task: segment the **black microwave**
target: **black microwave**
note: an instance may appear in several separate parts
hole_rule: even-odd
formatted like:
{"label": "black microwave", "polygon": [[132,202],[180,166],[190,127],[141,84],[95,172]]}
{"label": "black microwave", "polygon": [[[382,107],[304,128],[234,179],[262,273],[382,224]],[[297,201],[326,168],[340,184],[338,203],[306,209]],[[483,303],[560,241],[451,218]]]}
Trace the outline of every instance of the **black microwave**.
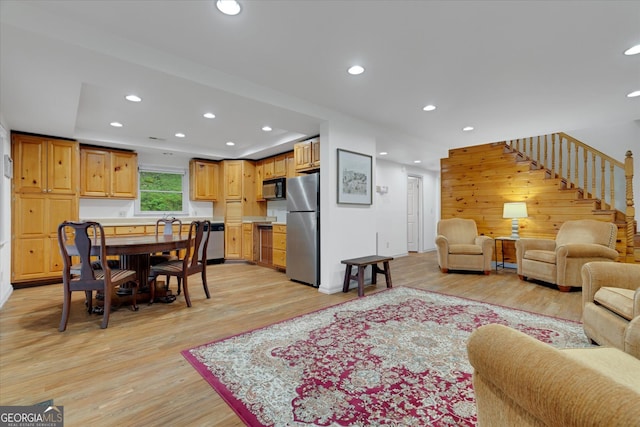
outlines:
{"label": "black microwave", "polygon": [[263,181],[262,191],[262,195],[265,200],[281,200],[286,199],[286,178],[277,178]]}

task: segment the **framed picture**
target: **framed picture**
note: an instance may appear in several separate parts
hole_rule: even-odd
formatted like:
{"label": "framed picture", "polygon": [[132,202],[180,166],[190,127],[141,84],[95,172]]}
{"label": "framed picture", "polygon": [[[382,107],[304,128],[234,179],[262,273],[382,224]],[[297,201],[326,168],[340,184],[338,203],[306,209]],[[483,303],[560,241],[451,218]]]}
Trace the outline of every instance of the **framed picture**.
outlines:
{"label": "framed picture", "polygon": [[351,204],[372,205],[372,158],[371,156],[345,150],[338,149],[337,176],[337,183],[338,187],[337,196],[337,202],[343,204]]}

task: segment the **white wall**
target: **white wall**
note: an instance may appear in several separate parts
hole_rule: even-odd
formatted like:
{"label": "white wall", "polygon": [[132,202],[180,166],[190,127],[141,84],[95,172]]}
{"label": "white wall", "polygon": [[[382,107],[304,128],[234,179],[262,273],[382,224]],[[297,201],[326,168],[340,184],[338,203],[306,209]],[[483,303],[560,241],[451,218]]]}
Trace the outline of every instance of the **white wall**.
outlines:
{"label": "white wall", "polygon": [[13,291],[10,274],[11,268],[11,193],[11,180],[4,176],[4,155],[11,156],[11,148],[10,139],[8,133],[2,125],[0,125],[0,213],[1,211],[0,220],[0,308],[8,299]]}
{"label": "white wall", "polygon": [[376,185],[388,187],[387,194],[375,194],[375,201],[378,241],[378,254],[396,257],[407,255],[407,183],[409,175],[420,179],[421,221],[418,252],[435,250],[435,234],[437,222],[439,218],[439,172],[409,167],[395,163],[378,159],[375,173]]}
{"label": "white wall", "polygon": [[[337,203],[337,152],[338,148],[372,156],[374,172],[375,170],[375,140],[367,126],[347,119],[337,119],[322,124],[320,129],[321,173],[321,217],[320,221],[321,237],[321,277],[320,292],[333,293],[342,291],[345,267],[340,260],[376,254],[376,235],[377,227],[375,205],[350,205]],[[375,176],[372,183],[375,189]]]}

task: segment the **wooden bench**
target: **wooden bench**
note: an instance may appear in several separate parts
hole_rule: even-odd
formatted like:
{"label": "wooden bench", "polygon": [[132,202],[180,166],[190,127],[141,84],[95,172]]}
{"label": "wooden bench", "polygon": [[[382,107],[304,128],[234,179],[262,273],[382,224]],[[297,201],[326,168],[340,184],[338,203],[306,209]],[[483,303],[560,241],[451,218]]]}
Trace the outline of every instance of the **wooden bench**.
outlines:
{"label": "wooden bench", "polygon": [[[340,261],[341,263],[346,264],[346,268],[343,288],[343,292],[348,292],[351,280],[357,280],[358,284],[358,296],[360,297],[364,296],[364,276],[365,270],[368,265],[372,265],[372,284],[377,284],[377,274],[384,274],[386,279],[387,288],[392,288],[392,282],[390,272],[389,261],[393,260],[393,257],[376,256],[374,255]],[[352,276],[352,268],[357,266],[357,273]],[[384,268],[378,267],[378,263],[383,263]]]}

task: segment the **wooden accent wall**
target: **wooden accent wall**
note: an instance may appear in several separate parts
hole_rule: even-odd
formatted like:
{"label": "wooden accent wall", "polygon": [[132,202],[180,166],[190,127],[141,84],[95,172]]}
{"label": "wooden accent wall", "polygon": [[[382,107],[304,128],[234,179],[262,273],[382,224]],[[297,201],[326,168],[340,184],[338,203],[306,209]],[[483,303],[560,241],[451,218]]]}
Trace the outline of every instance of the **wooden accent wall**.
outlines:
{"label": "wooden accent wall", "polygon": [[479,233],[493,237],[511,235],[511,220],[502,218],[503,204],[507,202],[526,201],[529,218],[519,219],[519,233],[521,237],[534,237],[555,238],[560,226],[567,220],[578,219],[591,219],[618,223],[617,249],[621,254],[621,261],[624,257],[626,240],[624,222],[620,223],[619,212],[601,209],[599,200],[585,198],[582,190],[578,188],[568,188],[564,180],[552,176],[548,171],[537,169],[504,142],[500,142],[449,150],[449,157],[441,160],[441,215],[442,219],[455,217],[475,219]]}

